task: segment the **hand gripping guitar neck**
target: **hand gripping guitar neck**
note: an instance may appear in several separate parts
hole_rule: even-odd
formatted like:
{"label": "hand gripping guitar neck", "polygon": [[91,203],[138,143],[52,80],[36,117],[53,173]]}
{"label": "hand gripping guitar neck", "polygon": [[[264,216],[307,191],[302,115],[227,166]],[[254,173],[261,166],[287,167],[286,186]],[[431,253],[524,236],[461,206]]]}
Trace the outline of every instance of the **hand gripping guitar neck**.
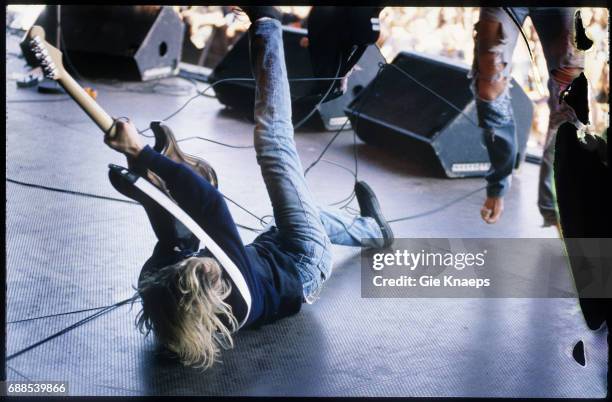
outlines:
{"label": "hand gripping guitar neck", "polygon": [[[71,76],[64,68],[62,59],[63,55],[61,51],[48,43],[45,39],[45,33],[42,27],[34,25],[27,33],[26,40],[28,45],[25,49],[30,51],[31,59],[37,60],[47,78],[57,81],[104,133],[108,133],[110,137],[114,137],[116,129],[115,124],[115,119],[108,114]],[[185,163],[209,182],[218,189],[218,180],[214,170],[204,159],[182,152],[179,147],[170,129],[159,122],[152,122],[150,127],[155,136],[155,144],[154,149],[160,153],[179,163]],[[163,188],[163,184],[152,172],[148,172],[146,177],[158,186]]]}

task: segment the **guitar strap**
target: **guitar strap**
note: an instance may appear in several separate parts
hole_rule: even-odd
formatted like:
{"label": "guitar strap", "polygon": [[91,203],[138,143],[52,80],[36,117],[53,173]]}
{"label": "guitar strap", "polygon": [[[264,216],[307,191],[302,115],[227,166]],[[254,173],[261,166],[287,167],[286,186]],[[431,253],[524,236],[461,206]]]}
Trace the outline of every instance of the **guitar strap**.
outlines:
{"label": "guitar strap", "polygon": [[209,250],[218,261],[223,269],[229,276],[247,306],[245,318],[239,323],[239,328],[243,326],[248,318],[250,312],[252,300],[250,291],[244,277],[236,265],[208,234],[182,209],[176,204],[165,194],[159,189],[138,175],[124,168],[114,165],[108,166],[133,185],[139,189],[177,219],[198,238],[203,246]]}

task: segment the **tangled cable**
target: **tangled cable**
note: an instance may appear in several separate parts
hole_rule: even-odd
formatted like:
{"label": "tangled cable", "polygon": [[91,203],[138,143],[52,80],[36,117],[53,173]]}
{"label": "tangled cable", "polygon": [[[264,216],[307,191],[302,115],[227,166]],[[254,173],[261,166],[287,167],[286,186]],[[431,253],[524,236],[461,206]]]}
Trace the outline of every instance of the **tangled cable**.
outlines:
{"label": "tangled cable", "polygon": [[[388,66],[395,68],[440,99],[459,112],[476,126],[474,122],[457,107],[445,98],[399,67],[391,64],[379,63],[379,69],[374,79],[368,88],[370,92],[367,97],[365,92],[361,94],[355,113],[355,125],[353,129],[353,146],[354,170],[336,162],[322,158],[349,122],[348,118],[337,130],[316,159],[304,171],[305,176],[320,162],[328,163],[351,173],[355,181],[358,182],[358,170],[359,166],[356,133],[362,108],[371,94],[375,91],[376,82],[383,69]],[[106,306],[71,311],[12,321],[7,323],[18,323],[96,310],[96,312],[46,338],[7,356],[6,360],[8,361],[74,329],[121,306],[131,302],[133,304],[139,297],[133,296],[116,303]],[[6,178],[7,182],[48,191],[52,191],[79,196],[138,205],[135,201],[58,188]],[[197,94],[191,97],[175,111],[162,120],[167,121],[181,112],[195,99],[201,96],[210,96],[205,93],[219,83],[233,81],[255,81],[250,78],[228,78],[217,81],[200,91],[194,82]],[[485,186],[469,192],[439,207],[414,215],[389,220],[390,223],[419,218],[439,212],[482,190]],[[178,140],[178,142],[197,139],[236,149],[253,149],[251,145],[233,145],[199,136],[194,136]],[[345,209],[348,213],[358,214],[356,210],[349,205],[355,197],[354,189],[350,195],[339,201],[329,204],[333,206],[343,204],[338,208]],[[225,199],[256,219],[264,226],[268,224],[266,220],[270,215],[259,217],[229,197],[223,195]],[[333,87],[333,81],[330,88],[320,101],[316,104],[311,112],[296,125],[298,127],[306,121],[316,110],[327,96]],[[255,232],[261,232],[261,230],[236,223],[238,227]],[[151,128],[137,130],[142,135],[149,138],[153,137],[144,134]],[[303,78],[298,80],[322,80],[317,78]],[[321,78],[325,80],[337,80],[343,78]],[[25,100],[24,102],[35,102],[43,100]],[[62,99],[46,100],[47,101],[62,101],[67,99]],[[7,103],[18,103],[19,101],[7,101]]]}

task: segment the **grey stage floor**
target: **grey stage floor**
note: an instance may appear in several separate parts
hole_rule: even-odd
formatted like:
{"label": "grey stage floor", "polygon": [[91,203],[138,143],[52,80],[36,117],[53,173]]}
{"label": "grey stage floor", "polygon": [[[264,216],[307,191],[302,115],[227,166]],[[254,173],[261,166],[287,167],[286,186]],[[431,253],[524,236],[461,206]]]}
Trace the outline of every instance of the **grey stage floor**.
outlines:
{"label": "grey stage floor", "polygon": [[[236,335],[236,348],[223,354],[221,364],[206,372],[181,367],[154,354],[153,342],[136,331],[133,324],[138,307],[123,306],[8,361],[8,379],[67,380],[73,395],[239,395],[541,397],[603,397],[605,393],[605,331],[588,332],[574,299],[366,299],[360,298],[359,249],[335,247],[335,270],[317,304],[303,306],[302,313],[256,331],[245,331]],[[6,231],[8,303],[8,322],[108,305],[131,296],[141,265],[156,242],[143,210],[138,206],[41,190],[7,182]],[[11,179],[119,198],[107,180],[107,163],[125,164],[121,156],[106,147],[97,128],[72,101],[28,102],[54,98],[29,89],[17,89],[13,73],[23,72],[23,59],[17,59],[16,37],[7,36],[7,89],[6,176]],[[393,224],[397,237],[557,237],[556,229],[542,228],[536,205],[538,166],[525,164],[514,180],[502,222],[490,227],[479,219],[482,191],[436,214]],[[376,190],[388,219],[416,214],[446,203],[483,185],[483,179],[451,180],[433,177],[408,159],[358,143],[360,161],[359,176]],[[182,143],[187,151],[204,156],[217,168],[222,191],[260,216],[272,212],[252,149],[232,149],[197,140]],[[251,145],[252,125],[224,111],[216,99],[199,97],[169,123],[179,138],[198,135],[237,145]],[[141,127],[174,111],[190,96],[125,91],[95,82],[101,104],[114,116],[128,115]],[[94,313],[90,311],[7,324],[7,351],[10,355]],[[351,192],[351,174],[329,163],[320,163],[307,178],[320,203],[334,203]],[[296,141],[305,166],[313,161],[333,134],[329,132],[297,132]],[[352,131],[345,131],[331,148],[325,159],[352,166]],[[588,363],[583,369],[569,355],[574,342],[582,337],[587,345]],[[232,205],[230,209],[238,223],[258,227],[258,221]],[[191,84],[178,78],[162,82],[189,90]],[[245,242],[252,240],[254,233],[240,230]]]}

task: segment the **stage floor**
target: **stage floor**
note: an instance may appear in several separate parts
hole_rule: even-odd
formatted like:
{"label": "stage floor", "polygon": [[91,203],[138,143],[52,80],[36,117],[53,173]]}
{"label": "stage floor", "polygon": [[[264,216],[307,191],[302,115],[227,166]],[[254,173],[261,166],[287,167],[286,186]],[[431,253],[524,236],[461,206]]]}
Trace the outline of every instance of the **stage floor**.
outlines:
{"label": "stage floor", "polygon": [[[444,396],[471,397],[601,397],[605,396],[606,331],[590,332],[584,323],[576,299],[361,299],[359,250],[334,246],[335,268],[318,303],[303,306],[301,313],[260,329],[238,333],[235,348],[222,354],[222,363],[205,372],[183,367],[155,355],[152,341],[143,337],[133,326],[139,305],[119,307],[6,362],[8,379],[68,381],[71,395]],[[35,318],[110,305],[131,296],[142,264],[149,256],[156,241],[143,209],[135,205],[34,188],[8,181],[12,180],[123,199],[108,183],[108,163],[125,165],[124,158],[104,145],[101,132],[66,95],[43,95],[32,89],[17,89],[14,74],[25,72],[23,59],[18,58],[18,36],[7,35],[6,187],[7,317],[7,355],[11,355],[101,310]],[[496,225],[485,225],[478,215],[485,192],[478,192],[434,214],[392,224],[397,237],[470,237],[535,238],[559,236],[555,228],[544,228],[536,206],[538,166],[525,163],[515,177],[502,220]],[[368,182],[379,196],[385,215],[391,219],[418,214],[448,203],[483,186],[484,179],[446,179],[434,176],[404,157],[358,142],[359,178]],[[114,116],[129,116],[141,128],[172,113],[195,93],[190,82],[175,77],[153,84],[88,83],[98,91],[98,102]],[[183,149],[211,161],[219,176],[221,191],[260,217],[272,213],[253,149],[234,149],[199,140],[182,142]],[[215,98],[199,97],[167,123],[179,139],[197,135],[235,145],[252,145],[252,123],[224,109]],[[347,171],[325,161],[312,170],[307,179],[320,204],[332,204],[351,193],[354,178]],[[304,166],[311,164],[334,133],[310,131],[296,132],[296,141]],[[353,131],[343,131],[324,158],[353,168]],[[571,358],[571,348],[579,338],[586,342],[588,365],[582,368]],[[238,223],[261,229],[259,221],[230,203],[231,212]],[[244,242],[250,242],[256,233],[240,229]]]}

